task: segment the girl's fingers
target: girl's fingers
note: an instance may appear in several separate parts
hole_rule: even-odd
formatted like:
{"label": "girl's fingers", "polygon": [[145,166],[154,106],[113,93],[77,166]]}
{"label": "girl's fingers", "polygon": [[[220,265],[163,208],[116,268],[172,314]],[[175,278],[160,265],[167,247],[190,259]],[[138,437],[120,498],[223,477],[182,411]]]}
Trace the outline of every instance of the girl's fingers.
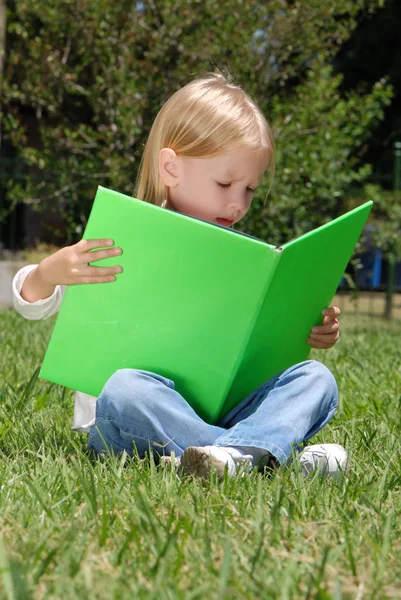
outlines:
{"label": "girl's fingers", "polygon": [[80,260],[84,263],[94,262],[101,259],[108,258],[121,255],[122,251],[120,247],[116,247],[116,248],[97,250],[90,252],[85,252],[79,255]]}
{"label": "girl's fingers", "polygon": [[319,334],[327,334],[338,331],[340,324],[339,326],[339,322],[336,318],[334,321],[329,321],[331,322],[322,325],[313,327],[311,331],[312,333]]}
{"label": "girl's fingers", "polygon": [[86,284],[105,283],[114,282],[117,278],[113,275],[109,276],[101,277],[82,277],[79,282],[81,284]]}
{"label": "girl's fingers", "polygon": [[85,265],[80,268],[80,276],[91,279],[95,278],[111,276],[122,272],[122,268],[118,266],[106,267],[100,267]]}
{"label": "girl's fingers", "polygon": [[335,340],[337,340],[340,335],[339,331],[334,331],[336,332],[320,334],[312,333],[312,331],[309,335],[309,338],[312,339],[319,341],[325,342]]}
{"label": "girl's fingers", "polygon": [[81,240],[76,244],[76,248],[81,252],[86,252],[93,249],[98,248],[103,248],[113,246],[114,242],[111,238],[103,238],[101,239]]}
{"label": "girl's fingers", "polygon": [[85,264],[71,269],[71,284],[92,283],[100,283],[112,281],[116,279],[116,275],[122,272],[122,268],[120,266],[106,267],[95,267]]}
{"label": "girl's fingers", "polygon": [[332,347],[334,345],[335,341],[329,342],[322,342],[315,339],[309,338],[308,337],[307,343],[316,349],[328,349]]}
{"label": "girl's fingers", "polygon": [[336,318],[328,317],[324,317],[324,318],[321,325],[327,325],[331,323],[339,323],[338,319]]}
{"label": "girl's fingers", "polygon": [[319,348],[329,348],[334,345],[339,338],[341,333],[337,332],[331,335],[325,334],[321,336],[319,335],[310,335],[307,341],[310,344],[314,347]]}
{"label": "girl's fingers", "polygon": [[341,311],[339,307],[332,306],[322,311],[322,313],[326,318],[326,316],[332,319],[338,317],[341,313]]}

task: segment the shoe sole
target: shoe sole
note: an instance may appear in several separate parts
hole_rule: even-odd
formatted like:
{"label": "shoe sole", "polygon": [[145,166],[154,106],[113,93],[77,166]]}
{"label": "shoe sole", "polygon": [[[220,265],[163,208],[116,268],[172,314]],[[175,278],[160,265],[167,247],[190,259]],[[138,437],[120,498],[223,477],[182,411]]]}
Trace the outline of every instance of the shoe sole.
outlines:
{"label": "shoe sole", "polygon": [[220,481],[224,476],[226,466],[224,463],[216,462],[206,449],[195,447],[187,447],[184,451],[181,457],[180,470],[183,475],[190,475],[204,479],[209,479],[212,472],[216,474]]}

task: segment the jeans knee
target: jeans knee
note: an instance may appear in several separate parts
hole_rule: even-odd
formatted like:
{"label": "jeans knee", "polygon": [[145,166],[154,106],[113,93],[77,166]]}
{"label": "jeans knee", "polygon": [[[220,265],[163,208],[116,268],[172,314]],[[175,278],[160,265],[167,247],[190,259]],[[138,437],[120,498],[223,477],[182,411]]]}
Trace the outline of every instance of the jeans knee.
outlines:
{"label": "jeans knee", "polygon": [[109,378],[104,386],[102,393],[112,393],[118,390],[126,388],[131,386],[135,379],[136,370],[127,368],[118,370]]}
{"label": "jeans knee", "polygon": [[338,388],[336,380],[331,371],[321,362],[313,360],[305,361],[305,366],[308,376],[313,379],[313,385],[318,386],[321,392],[321,397],[323,402],[327,403],[331,410],[335,411],[338,405]]}
{"label": "jeans knee", "polygon": [[101,394],[97,400],[96,411],[97,416],[112,418],[118,416],[118,420],[124,422],[124,419],[132,419],[133,415],[137,415],[144,414],[148,415],[158,409],[156,407],[158,395],[156,388],[161,385],[168,385],[173,388],[173,383],[160,376],[149,372],[132,369],[122,369],[115,372],[109,379],[105,385]]}

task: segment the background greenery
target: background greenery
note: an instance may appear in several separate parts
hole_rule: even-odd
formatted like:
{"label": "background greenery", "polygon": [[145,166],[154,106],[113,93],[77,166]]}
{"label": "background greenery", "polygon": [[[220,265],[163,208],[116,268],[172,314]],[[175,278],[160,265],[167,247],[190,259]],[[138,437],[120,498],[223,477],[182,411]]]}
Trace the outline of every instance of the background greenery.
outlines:
{"label": "background greenery", "polygon": [[[367,28],[384,14],[398,14],[395,0],[338,0],[334,2],[283,0],[193,0],[121,1],[113,4],[102,0],[17,0],[7,0],[7,48],[2,95],[3,139],[1,153],[5,159],[18,160],[18,169],[5,160],[3,170],[7,202],[2,215],[18,203],[27,203],[39,209],[49,207],[62,214],[66,231],[60,232],[59,241],[77,241],[83,230],[98,183],[132,194],[140,157],[153,119],[162,104],[176,89],[203,72],[218,69],[229,72],[258,102],[274,128],[277,141],[277,171],[271,200],[265,205],[267,182],[259,191],[252,209],[240,228],[276,244],[336,216],[353,201],[357,189],[364,200],[381,194],[380,189],[363,188],[371,170],[364,157],[387,106],[390,111],[394,85],[399,83],[394,65],[376,61],[359,86],[350,80],[349,73],[366,60],[360,46]],[[393,209],[399,198],[387,200],[380,216],[400,223]],[[392,31],[389,18],[385,26]],[[348,75],[344,82],[343,67]],[[379,35],[375,29],[370,38]],[[356,61],[355,48],[360,50]]]}
{"label": "background greenery", "polygon": [[0,313],[0,569],[0,597],[8,599],[76,598],[95,599],[228,599],[320,600],[401,598],[401,497],[400,409],[401,405],[401,323],[386,324],[381,320],[344,318],[341,342],[328,352],[312,351],[312,357],[324,361],[338,379],[341,406],[335,417],[312,442],[336,442],[346,446],[351,458],[351,475],[340,483],[315,477],[303,479],[296,463],[269,478],[257,474],[202,486],[198,481],[180,480],[174,470],[157,468],[151,461],[123,457],[91,462],[85,451],[86,437],[70,431],[74,396],[63,388],[35,378],[36,369],[42,359],[53,322],[30,322],[11,311]]}

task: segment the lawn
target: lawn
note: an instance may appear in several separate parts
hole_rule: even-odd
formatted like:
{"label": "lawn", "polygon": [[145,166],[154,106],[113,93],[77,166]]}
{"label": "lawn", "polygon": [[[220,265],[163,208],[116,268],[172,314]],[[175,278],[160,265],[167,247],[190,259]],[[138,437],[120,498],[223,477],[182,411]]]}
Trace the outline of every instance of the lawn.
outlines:
{"label": "lawn", "polygon": [[324,362],[336,375],[341,393],[340,408],[335,418],[313,442],[338,442],[349,450],[352,468],[348,478],[339,483],[316,476],[304,480],[296,464],[279,470],[271,479],[259,474],[201,485],[198,481],[180,480],[174,470],[156,467],[154,461],[112,457],[91,462],[85,452],[86,437],[70,431],[73,402],[72,392],[35,378],[54,322],[28,322],[10,310],[0,312],[0,484],[0,597],[9,599],[30,598],[141,599],[282,599],[401,598],[401,324],[351,316],[343,318],[343,334],[336,348],[326,352],[313,351],[311,356]]}

